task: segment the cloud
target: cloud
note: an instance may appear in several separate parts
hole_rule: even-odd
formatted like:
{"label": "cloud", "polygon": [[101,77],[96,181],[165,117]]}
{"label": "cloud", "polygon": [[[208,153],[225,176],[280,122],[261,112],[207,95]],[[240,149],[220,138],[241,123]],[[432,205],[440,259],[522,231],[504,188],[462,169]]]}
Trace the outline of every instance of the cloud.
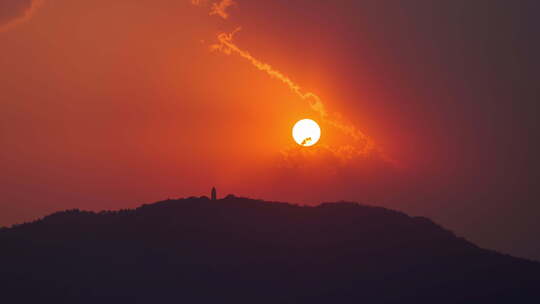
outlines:
{"label": "cloud", "polygon": [[[239,46],[233,41],[235,34],[241,30],[241,26],[230,33],[221,33],[217,35],[218,43],[211,46],[211,50],[221,52],[228,55],[235,55],[239,56],[247,61],[257,69],[280,81],[302,100],[307,101],[311,109],[318,114],[323,122],[337,129],[351,138],[354,143],[354,149],[362,154],[377,150],[374,141],[350,123],[346,122],[339,113],[329,113],[322,100],[317,94],[305,90],[291,78],[269,64],[260,60]],[[226,11],[229,7],[236,4],[233,0],[222,0],[219,2],[213,2],[210,9],[210,15],[218,15],[226,20],[229,16]],[[191,3],[196,6],[201,6],[206,5],[206,0],[191,0]]]}
{"label": "cloud", "polygon": [[[211,16],[215,15],[219,16],[224,19],[228,19],[229,15],[228,11],[227,13],[228,8],[236,4],[237,3],[232,0],[222,0],[218,2],[213,2],[210,6],[210,11],[209,15]],[[209,0],[191,0],[192,5],[197,6],[208,7]]]}
{"label": "cloud", "polygon": [[400,166],[392,160],[387,157],[380,151],[375,149],[369,151],[365,151],[352,145],[343,145],[335,147],[326,145],[317,145],[307,148],[294,145],[281,150],[281,156],[278,160],[277,167],[284,168],[307,168],[313,165],[318,170],[325,168],[330,171],[337,170],[341,168],[348,168],[355,167],[355,165],[362,164],[361,166],[365,166],[365,163],[377,164],[395,170],[401,170]]}
{"label": "cloud", "polygon": [[14,26],[23,22],[29,19],[42,2],[42,0],[2,0],[0,3],[0,32],[8,30]]}
{"label": "cloud", "polygon": [[264,72],[270,76],[281,81],[284,84],[295,94],[300,98],[308,102],[311,109],[320,115],[324,122],[338,129],[352,138],[356,143],[356,149],[364,153],[371,151],[375,148],[373,141],[367,136],[351,124],[344,122],[337,113],[330,115],[320,97],[314,93],[302,90],[301,86],[295,82],[289,77],[267,63],[261,61],[253,56],[247,51],[239,47],[233,40],[234,36],[242,28],[238,28],[231,33],[222,33],[218,35],[218,39],[219,43],[211,46],[211,50],[220,51],[228,55],[234,54],[243,58],[249,62],[259,70]]}
{"label": "cloud", "polygon": [[[229,16],[228,12],[227,14],[227,9],[231,6],[235,5],[236,3],[232,0],[223,0],[220,2],[213,3],[211,8],[210,15],[216,15],[220,16],[224,19],[227,19]],[[198,0],[193,0],[196,1]]]}

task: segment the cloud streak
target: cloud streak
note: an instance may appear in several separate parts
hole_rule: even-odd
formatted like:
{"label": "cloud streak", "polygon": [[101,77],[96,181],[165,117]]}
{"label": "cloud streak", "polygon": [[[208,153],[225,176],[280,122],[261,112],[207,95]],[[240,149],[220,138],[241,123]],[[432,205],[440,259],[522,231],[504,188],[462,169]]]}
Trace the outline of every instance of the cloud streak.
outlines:
{"label": "cloud streak", "polygon": [[[232,0],[222,0],[218,2],[213,2],[210,6],[210,10],[209,15],[212,16],[216,15],[224,19],[228,19],[229,18],[229,14],[227,11],[230,7],[236,5],[236,2]],[[191,0],[191,4],[195,6],[204,6],[206,7],[209,1],[207,0]]]}
{"label": "cloud streak", "polygon": [[2,0],[4,1],[0,1],[0,32],[4,32],[12,28],[17,25],[26,21],[31,18],[36,9],[42,4],[43,0],[22,0],[8,1]]}
{"label": "cloud streak", "polygon": [[296,83],[292,79],[270,65],[252,56],[248,51],[241,49],[238,45],[233,42],[234,35],[242,29],[238,28],[230,33],[220,33],[217,38],[219,43],[211,46],[212,50],[221,52],[228,55],[235,54],[246,60],[259,70],[264,72],[273,78],[280,80],[283,83],[295,94],[303,100],[307,101],[311,109],[320,115],[324,122],[340,130],[351,137],[355,142],[359,143],[358,153],[367,153],[374,149],[374,144],[372,140],[352,125],[343,122],[330,115],[320,97],[314,93],[301,90],[301,86]]}
{"label": "cloud streak", "polygon": [[229,15],[227,11],[228,8],[236,4],[233,0],[222,0],[222,1],[218,3],[218,2],[212,4],[211,8],[210,15],[217,15],[223,18],[224,19],[228,19]]}
{"label": "cloud streak", "polygon": [[[334,113],[330,114],[322,100],[317,94],[308,91],[304,91],[301,86],[291,79],[291,78],[269,64],[262,61],[254,56],[249,52],[243,49],[234,42],[234,36],[242,29],[239,27],[232,32],[228,33],[223,32],[217,35],[218,43],[211,46],[211,50],[221,52],[227,55],[236,55],[248,61],[252,66],[285,84],[291,91],[301,99],[308,102],[311,109],[320,115],[322,122],[339,130],[346,135],[350,137],[352,141],[341,147],[353,154],[359,156],[368,154],[376,150],[373,140],[360,131],[353,125],[344,121],[338,113]],[[237,4],[232,0],[222,0],[211,4],[209,15],[218,15],[224,19],[228,19],[229,15],[226,10],[231,6]],[[191,0],[191,3],[196,6],[206,6],[208,0]],[[334,149],[336,155],[343,154],[336,150],[342,149]]]}

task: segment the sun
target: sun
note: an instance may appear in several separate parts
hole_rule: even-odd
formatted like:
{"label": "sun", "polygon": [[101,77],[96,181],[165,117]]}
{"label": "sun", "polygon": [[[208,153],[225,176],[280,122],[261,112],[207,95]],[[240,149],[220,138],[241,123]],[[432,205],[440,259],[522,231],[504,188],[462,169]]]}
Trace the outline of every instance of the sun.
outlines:
{"label": "sun", "polygon": [[321,134],[321,130],[318,124],[314,120],[308,119],[302,119],[295,124],[292,130],[292,135],[296,143],[300,144],[299,145],[307,147],[315,144],[319,141]]}

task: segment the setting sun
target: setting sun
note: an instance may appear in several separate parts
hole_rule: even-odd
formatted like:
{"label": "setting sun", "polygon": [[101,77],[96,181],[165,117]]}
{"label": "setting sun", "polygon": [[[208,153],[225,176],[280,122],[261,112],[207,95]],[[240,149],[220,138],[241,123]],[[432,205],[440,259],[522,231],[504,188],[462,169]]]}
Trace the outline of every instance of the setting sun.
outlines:
{"label": "setting sun", "polygon": [[318,124],[314,121],[310,119],[302,119],[295,124],[292,131],[292,135],[296,143],[302,146],[311,146],[317,143],[320,138],[321,134],[321,130]]}

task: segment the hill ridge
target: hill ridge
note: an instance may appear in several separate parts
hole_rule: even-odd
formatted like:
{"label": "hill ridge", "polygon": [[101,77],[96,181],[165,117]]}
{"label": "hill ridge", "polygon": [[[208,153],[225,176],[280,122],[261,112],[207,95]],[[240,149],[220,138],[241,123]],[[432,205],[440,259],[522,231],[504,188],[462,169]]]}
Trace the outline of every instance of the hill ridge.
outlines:
{"label": "hill ridge", "polygon": [[540,264],[482,249],[424,217],[412,217],[402,212],[350,202],[322,203],[316,206],[304,206],[229,196],[213,201],[205,197],[164,200],[132,209],[93,212],[74,209],[54,213],[32,222],[0,230],[0,269],[4,270],[0,282],[0,292],[17,297],[25,296],[29,302],[44,297],[72,303],[90,303],[107,298],[135,299],[143,303],[153,302],[168,303],[174,299],[191,303],[213,303],[225,298],[238,303],[354,303],[361,301],[372,303],[454,303],[475,301],[499,303],[537,299],[536,285],[540,272]]}

